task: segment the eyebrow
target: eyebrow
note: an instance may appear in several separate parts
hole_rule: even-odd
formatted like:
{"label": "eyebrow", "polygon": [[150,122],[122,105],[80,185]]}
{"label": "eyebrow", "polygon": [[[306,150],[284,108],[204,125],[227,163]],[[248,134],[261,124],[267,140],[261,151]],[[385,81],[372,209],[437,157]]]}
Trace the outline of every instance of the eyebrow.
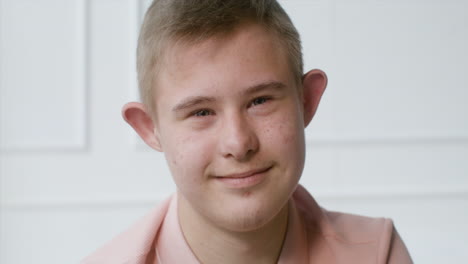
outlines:
{"label": "eyebrow", "polygon": [[[178,112],[188,108],[190,108],[199,104],[214,102],[216,99],[215,97],[203,96],[191,96],[186,98],[181,102],[174,106],[172,110],[174,112]],[[258,84],[250,87],[241,93],[244,94],[254,94],[266,90],[283,90],[287,86],[280,82],[274,81],[270,81],[272,82],[267,82]]]}
{"label": "eyebrow", "polygon": [[199,104],[211,102],[215,101],[215,98],[213,97],[199,96],[191,96],[187,98],[186,98],[181,102],[174,106],[172,110],[175,112],[178,112],[185,109],[190,108],[194,106]]}
{"label": "eyebrow", "polygon": [[276,81],[269,81],[271,82],[267,82],[252,86],[253,87],[250,87],[243,92],[243,94],[252,94],[266,90],[282,90],[286,88],[286,86],[284,83]]}

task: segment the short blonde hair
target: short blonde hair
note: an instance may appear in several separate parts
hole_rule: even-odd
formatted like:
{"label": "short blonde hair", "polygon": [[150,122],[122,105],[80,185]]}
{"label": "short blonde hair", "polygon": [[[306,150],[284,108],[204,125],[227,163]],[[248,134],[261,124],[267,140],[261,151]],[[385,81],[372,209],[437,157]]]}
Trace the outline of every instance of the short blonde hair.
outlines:
{"label": "short blonde hair", "polygon": [[302,82],[303,67],[300,36],[289,17],[277,1],[273,0],[154,0],[146,13],[139,36],[137,50],[137,65],[138,81],[141,99],[153,117],[155,113],[153,93],[155,81],[161,64],[163,60],[163,51],[175,40],[182,40],[188,43],[194,43],[205,40],[216,35],[227,34],[231,32],[244,21],[260,24],[276,35],[286,50],[291,69],[298,84]]}

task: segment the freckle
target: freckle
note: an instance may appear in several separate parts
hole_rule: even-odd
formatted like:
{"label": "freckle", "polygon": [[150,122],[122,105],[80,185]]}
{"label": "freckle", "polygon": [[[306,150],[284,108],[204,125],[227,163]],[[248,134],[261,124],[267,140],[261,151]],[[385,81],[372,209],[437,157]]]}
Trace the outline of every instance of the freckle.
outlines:
{"label": "freckle", "polygon": [[250,191],[246,191],[243,195],[244,197],[248,197],[252,194],[251,193]]}

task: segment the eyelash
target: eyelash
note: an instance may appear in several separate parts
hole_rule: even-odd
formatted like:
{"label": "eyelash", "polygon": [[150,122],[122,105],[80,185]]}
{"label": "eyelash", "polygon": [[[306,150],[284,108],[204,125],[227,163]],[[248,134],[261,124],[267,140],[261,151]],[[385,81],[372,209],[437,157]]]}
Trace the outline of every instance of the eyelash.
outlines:
{"label": "eyelash", "polygon": [[[263,96],[253,99],[249,105],[249,107],[255,106],[259,105],[264,104],[272,99],[271,97],[266,96]],[[206,109],[200,109],[191,113],[190,115],[196,117],[203,117],[214,114],[212,110]],[[261,102],[257,102],[260,100],[261,100]]]}
{"label": "eyelash", "polygon": [[[266,96],[260,96],[262,97],[258,97],[254,99],[253,99],[250,105],[250,106],[254,106],[266,103],[267,102],[273,98]],[[263,100],[262,101],[261,103],[254,103],[259,100]]]}
{"label": "eyelash", "polygon": [[194,111],[191,115],[197,117],[204,117],[210,115],[214,114],[212,113],[214,112],[208,109],[202,109]]}

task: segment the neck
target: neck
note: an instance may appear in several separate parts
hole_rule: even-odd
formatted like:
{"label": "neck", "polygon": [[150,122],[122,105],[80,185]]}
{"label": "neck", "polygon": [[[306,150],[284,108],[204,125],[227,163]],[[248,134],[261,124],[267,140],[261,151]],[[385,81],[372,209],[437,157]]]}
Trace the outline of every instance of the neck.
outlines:
{"label": "neck", "polygon": [[275,217],[269,222],[260,228],[251,231],[241,232],[232,231],[224,229],[211,223],[195,212],[188,202],[184,199],[183,195],[179,195],[178,202],[179,222],[186,241],[200,262],[205,264],[218,263],[223,263],[227,264],[236,263],[245,263],[266,264],[277,263],[286,234],[288,218],[288,205],[287,203]]}

